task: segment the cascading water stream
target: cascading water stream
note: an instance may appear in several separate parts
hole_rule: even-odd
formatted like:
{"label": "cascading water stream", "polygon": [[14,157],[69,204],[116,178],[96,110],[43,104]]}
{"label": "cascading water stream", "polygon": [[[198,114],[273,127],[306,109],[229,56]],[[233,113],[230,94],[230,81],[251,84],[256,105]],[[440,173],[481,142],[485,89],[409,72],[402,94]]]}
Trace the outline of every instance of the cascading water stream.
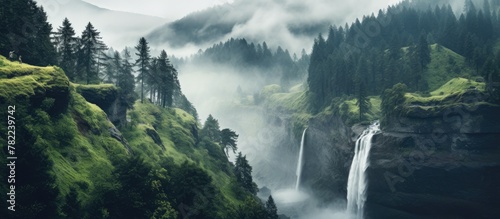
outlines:
{"label": "cascading water stream", "polygon": [[367,168],[369,165],[369,154],[372,144],[371,146],[372,137],[380,131],[380,126],[378,121],[377,121],[366,129],[356,141],[355,150],[355,154],[351,166],[348,179],[347,192],[347,211],[353,215],[355,215],[357,219],[362,219],[364,210],[364,204],[366,200],[366,191],[367,181],[365,173]]}
{"label": "cascading water stream", "polygon": [[300,148],[298,160],[296,172],[297,179],[296,182],[295,189],[298,190],[300,185],[300,181],[302,169],[303,163],[302,164],[303,156],[303,152],[305,140],[305,136],[307,128],[305,129],[304,130],[302,136]]}

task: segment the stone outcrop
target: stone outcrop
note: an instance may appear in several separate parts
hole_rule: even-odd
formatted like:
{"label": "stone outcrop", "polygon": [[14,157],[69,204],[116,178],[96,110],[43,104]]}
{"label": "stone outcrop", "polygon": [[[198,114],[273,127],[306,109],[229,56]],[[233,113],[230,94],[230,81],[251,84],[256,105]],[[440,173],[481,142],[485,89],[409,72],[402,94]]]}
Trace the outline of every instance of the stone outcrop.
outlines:
{"label": "stone outcrop", "polygon": [[109,119],[115,126],[119,127],[126,123],[126,119],[127,105],[125,101],[121,99],[115,86],[108,84],[102,85],[78,85],[76,88],[77,92],[81,94],[88,102],[95,104],[101,108],[107,115]]}
{"label": "stone outcrop", "polygon": [[460,103],[444,106],[437,106],[440,110],[434,110],[420,106],[414,106],[405,114],[388,122],[383,133],[374,136],[370,159],[371,164],[368,170],[368,194],[366,206],[366,218],[499,218],[500,212],[500,138],[500,106],[484,102],[477,102],[468,104]]}

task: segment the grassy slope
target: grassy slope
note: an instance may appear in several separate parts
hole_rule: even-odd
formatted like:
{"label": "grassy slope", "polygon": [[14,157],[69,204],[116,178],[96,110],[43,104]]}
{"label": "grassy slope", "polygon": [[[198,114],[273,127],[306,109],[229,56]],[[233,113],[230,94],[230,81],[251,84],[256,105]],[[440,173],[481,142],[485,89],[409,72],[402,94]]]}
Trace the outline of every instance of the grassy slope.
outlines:
{"label": "grassy slope", "polygon": [[[61,69],[56,67],[38,67],[25,64],[12,63],[0,56],[0,99],[4,100],[9,104],[16,104],[16,111],[29,111],[28,117],[20,118],[18,125],[26,127],[36,138],[35,145],[44,148],[44,151],[54,163],[53,172],[61,195],[67,195],[71,186],[76,186],[81,199],[84,203],[93,189],[93,182],[100,180],[109,176],[113,168],[110,161],[112,157],[117,158],[121,156],[126,156],[127,152],[122,144],[110,136],[108,129],[113,126],[106,118],[105,113],[98,107],[85,101],[85,99],[77,93]],[[68,97],[67,108],[64,112],[53,115],[51,111],[56,100],[50,97],[49,92]],[[32,103],[34,98],[42,99],[41,104]]]}
{"label": "grassy slope", "polygon": [[459,95],[463,93],[468,89],[477,89],[478,91],[485,92],[485,83],[475,81],[463,78],[453,78],[443,85],[434,91],[430,92],[430,96],[424,97],[418,94],[413,93],[409,93],[405,94],[406,102],[408,104],[437,104],[444,100],[450,96],[455,95]]}
{"label": "grassy slope", "polygon": [[[0,55],[0,100],[15,103],[19,103],[20,98],[29,101],[34,95],[42,98],[44,104],[38,105],[30,110],[34,115],[28,116],[23,123],[37,136],[36,144],[44,148],[45,152],[54,163],[53,173],[62,196],[66,195],[71,187],[76,187],[79,194],[79,199],[84,203],[90,200],[90,195],[94,188],[94,183],[106,181],[110,176],[113,169],[112,160],[119,159],[129,155],[124,145],[110,136],[109,128],[114,126],[108,121],[105,113],[97,106],[86,101],[76,90],[82,86],[70,83],[62,70],[56,67],[40,67],[10,62]],[[128,140],[134,154],[143,154],[147,161],[154,164],[162,159],[171,158],[179,164],[185,161],[194,162],[207,171],[213,178],[215,186],[219,188],[226,199],[232,204],[241,204],[231,188],[231,177],[220,169],[207,154],[207,150],[194,147],[195,140],[191,132],[191,128],[198,125],[194,118],[187,113],[179,109],[162,109],[150,104],[143,104],[137,103],[134,110],[130,114],[136,126],[125,128],[124,135]],[[52,103],[46,93],[60,90],[65,90],[68,97],[67,110],[57,115],[50,115],[49,110]],[[154,129],[152,125],[156,127],[166,149],[164,150],[153,142],[151,138],[144,133],[146,128]],[[98,88],[109,89],[108,85],[99,85]],[[0,135],[0,142],[4,145],[5,140]],[[7,133],[1,128],[2,133]],[[18,105],[18,109],[24,106]]]}
{"label": "grassy slope", "polygon": [[[150,162],[157,162],[163,159],[173,159],[175,163],[180,164],[186,161],[195,163],[209,173],[212,177],[215,186],[219,188],[226,200],[230,201],[231,204],[240,204],[240,202],[236,197],[231,188],[231,176],[224,172],[214,159],[208,153],[207,149],[195,147],[195,138],[190,129],[198,126],[197,121],[190,115],[186,112],[180,109],[167,109],[161,108],[149,103],[141,103],[137,101],[133,110],[129,111],[128,115],[132,120],[132,126],[123,128],[123,134],[126,139],[129,139],[129,143],[135,152],[144,155],[144,157],[148,157]],[[164,151],[160,145],[155,144],[152,138],[146,134],[146,129],[152,129],[156,131],[160,137],[165,147]]]}
{"label": "grassy slope", "polygon": [[429,65],[428,64],[428,69],[425,73],[424,77],[427,81],[430,91],[436,90],[438,88],[445,82],[450,80],[456,77],[467,77],[473,74],[473,70],[466,65],[465,58],[451,50],[433,43],[431,46],[431,61]]}
{"label": "grassy slope", "polygon": [[[265,100],[265,106],[267,109],[271,109],[290,114],[293,124],[293,128],[295,136],[300,136],[303,130],[307,125],[308,120],[312,118],[312,116],[309,111],[309,107],[308,98],[307,92],[299,85],[292,87],[289,92],[281,92],[281,89],[275,89],[280,85],[270,85],[263,88],[261,94],[265,95],[264,96]],[[269,90],[276,91],[271,93]]]}

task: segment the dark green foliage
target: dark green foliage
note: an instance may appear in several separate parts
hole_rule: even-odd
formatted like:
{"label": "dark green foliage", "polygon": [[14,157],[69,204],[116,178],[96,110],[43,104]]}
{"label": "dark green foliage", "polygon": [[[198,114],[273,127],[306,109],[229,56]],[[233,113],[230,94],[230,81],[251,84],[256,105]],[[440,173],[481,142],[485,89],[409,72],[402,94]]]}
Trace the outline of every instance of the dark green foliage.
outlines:
{"label": "dark green foliage", "polygon": [[99,188],[101,195],[103,208],[109,218],[176,218],[177,214],[170,204],[170,200],[167,194],[167,187],[169,187],[169,177],[166,173],[165,169],[154,167],[150,164],[146,163],[142,158],[135,156],[122,161],[118,161],[113,176],[116,181],[109,184],[103,188]]}
{"label": "dark green foliage", "polygon": [[141,90],[140,95],[141,103],[144,103],[144,83],[146,79],[147,81],[147,75],[149,72],[151,58],[150,53],[150,48],[148,45],[148,43],[144,37],[141,37],[139,41],[138,45],[135,47],[137,51],[136,56],[137,54],[138,58],[135,63],[139,68],[139,74],[137,77],[138,81],[140,81],[141,85]]}
{"label": "dark green foliage", "polygon": [[258,199],[252,196],[247,196],[245,199],[244,204],[239,206],[237,210],[237,217],[234,218],[243,219],[263,219],[268,218],[268,214],[265,207],[264,206]]}
{"label": "dark green foliage", "polygon": [[[46,142],[37,140],[36,136],[40,134],[38,130],[34,130],[32,126],[41,122],[46,122],[47,117],[35,119],[31,115],[35,109],[30,109],[29,101],[25,100],[18,100],[16,103],[15,116],[17,125],[15,130],[16,134],[16,156],[18,158],[15,162],[15,183],[10,185],[15,185],[15,212],[7,210],[7,202],[0,211],[5,218],[33,219],[40,218],[55,218],[57,215],[57,197],[59,193],[55,183],[55,178],[52,171],[53,163],[48,157],[45,150],[48,146]],[[7,154],[5,146],[3,151],[1,161],[6,164],[12,161],[6,160]],[[11,168],[5,168],[2,174],[5,179],[5,185],[7,185],[7,175]],[[7,146],[6,136],[0,137],[0,143]],[[9,193],[8,187],[0,187],[3,194]],[[7,118],[7,111],[5,110],[0,114],[3,118]],[[4,109],[7,109],[7,105],[2,103],[0,106]],[[7,127],[0,129],[7,134]]]}
{"label": "dark green foliage", "polygon": [[65,203],[62,208],[62,212],[64,213],[65,217],[70,219],[73,218],[82,218],[83,216],[80,200],[79,202],[78,198],[78,194],[75,188],[71,188],[69,193],[66,195],[65,199]]}
{"label": "dark green foliage", "polygon": [[175,200],[174,207],[179,211],[182,218],[198,218],[202,219],[207,218],[216,218],[217,211],[220,209],[219,191],[213,186],[211,177],[203,170],[193,164],[192,164],[186,162],[181,165],[172,169],[170,185],[167,189],[171,195]]}
{"label": "dark green foliage", "polygon": [[187,112],[191,115],[197,120],[198,120],[198,114],[196,109],[193,105],[180,90],[180,87],[178,92],[175,92],[173,106],[181,109]]}
{"label": "dark green foliage", "polygon": [[[308,70],[308,83],[311,107],[313,112],[318,112],[329,105],[333,99],[344,95],[357,97],[362,96],[380,95],[384,90],[398,83],[407,84],[410,90],[426,92],[429,88],[427,83],[432,73],[427,71],[427,65],[431,62],[429,42],[444,46],[465,57],[469,64],[476,69],[476,74],[481,74],[482,69],[488,58],[493,56],[492,49],[500,34],[495,24],[499,25],[499,19],[492,13],[477,10],[472,3],[468,3],[466,13],[457,18],[449,5],[443,5],[426,1],[414,0],[416,1],[405,1],[398,5],[389,7],[386,11],[379,11],[378,16],[365,16],[361,21],[357,20],[350,25],[343,27],[331,27],[326,41],[321,35],[315,40]],[[365,82],[365,90],[358,88]],[[483,7],[492,7],[486,4]],[[431,4],[433,9],[429,8]]]}
{"label": "dark green foliage", "polygon": [[245,190],[254,195],[258,192],[258,190],[257,185],[253,182],[252,175],[252,168],[249,164],[247,158],[246,160],[246,156],[243,156],[240,151],[236,159],[234,170],[234,173],[236,177],[237,181]]}
{"label": "dark green foliage", "polygon": [[169,107],[173,105],[173,99],[175,94],[182,95],[180,91],[180,84],[178,80],[177,71],[170,62],[170,61],[165,50],[162,50],[159,57],[152,59],[151,63],[151,67],[148,78],[147,83],[149,87],[150,99],[157,104],[163,107]]}
{"label": "dark green foliage", "polygon": [[133,105],[133,104],[137,98],[137,94],[135,92],[135,82],[134,78],[132,65],[130,62],[130,54],[128,50],[129,49],[125,49],[124,54],[124,58],[119,63],[119,54],[115,54],[115,62],[118,67],[119,65],[119,70],[117,73],[117,80],[116,84],[119,89],[119,95],[124,99],[130,109]]}
{"label": "dark green foliage", "polygon": [[216,143],[212,142],[209,138],[205,136],[201,140],[198,144],[198,146],[202,148],[206,148],[208,152],[208,154],[218,160],[225,160],[227,159],[222,148]]}
{"label": "dark green foliage", "polygon": [[220,137],[221,135],[221,139],[220,143],[223,148],[225,148],[226,152],[226,155],[228,155],[228,149],[232,149],[233,153],[235,153],[237,149],[237,144],[236,144],[238,137],[238,136],[235,132],[230,129],[226,128],[226,129],[221,130]]}
{"label": "dark green foliage", "polygon": [[221,136],[220,127],[217,119],[213,118],[214,117],[210,114],[204,124],[203,127],[200,132],[200,136],[203,137],[208,137],[211,141],[216,142],[220,142],[221,140]]}
{"label": "dark green foliage", "polygon": [[139,157],[132,157],[130,159],[118,164],[114,173],[121,185],[121,187],[114,193],[115,197],[109,201],[110,203],[109,209],[111,218],[139,218],[150,217],[153,211],[155,194],[151,186],[152,179],[151,174],[152,167]]}
{"label": "dark green foliage", "polygon": [[88,84],[95,83],[99,83],[100,60],[103,51],[107,49],[103,42],[101,41],[100,32],[99,33],[89,21],[82,33],[78,53],[77,65],[78,77],[77,76],[78,81],[84,81]]}
{"label": "dark green foliage", "polygon": [[56,37],[59,54],[59,58],[58,62],[59,66],[63,69],[66,74],[71,81],[75,81],[76,62],[77,40],[75,36],[75,32],[69,20],[66,17],[63,22],[61,27],[58,28]]}
{"label": "dark green foliage", "polygon": [[6,56],[12,51],[18,56],[22,56],[23,62],[43,66],[56,64],[56,53],[50,38],[50,34],[52,30],[52,26],[47,21],[47,16],[43,8],[39,7],[35,1],[31,0],[0,0],[0,54]]}
{"label": "dark green foliage", "polygon": [[370,108],[370,104],[369,99],[366,95],[366,89],[364,83],[363,83],[359,85],[359,89],[357,97],[357,105],[359,108],[359,120],[362,121],[364,120],[364,114],[368,112]]}
{"label": "dark green foliage", "polygon": [[277,208],[275,204],[274,200],[271,195],[270,195],[265,205],[267,213],[267,219],[278,219]]}
{"label": "dark green foliage", "polygon": [[419,84],[423,76],[424,71],[427,67],[431,60],[430,53],[430,49],[425,36],[424,34],[421,34],[419,42],[415,47],[415,48],[411,50],[414,54],[410,54],[410,60],[415,63],[417,63],[416,68],[414,71],[416,90],[419,90]]}
{"label": "dark green foliage", "polygon": [[500,51],[498,52],[497,52],[495,56],[488,59],[483,67],[483,76],[486,80],[487,84],[487,90],[489,94],[490,98],[490,101],[497,103],[500,103]]}
{"label": "dark green foliage", "polygon": [[396,116],[393,114],[397,114],[400,111],[405,100],[404,96],[408,88],[405,84],[404,84],[399,83],[395,85],[390,89],[386,89],[383,94],[382,97],[382,102],[381,106],[382,110],[382,122],[383,122],[388,119],[387,118],[391,116]]}

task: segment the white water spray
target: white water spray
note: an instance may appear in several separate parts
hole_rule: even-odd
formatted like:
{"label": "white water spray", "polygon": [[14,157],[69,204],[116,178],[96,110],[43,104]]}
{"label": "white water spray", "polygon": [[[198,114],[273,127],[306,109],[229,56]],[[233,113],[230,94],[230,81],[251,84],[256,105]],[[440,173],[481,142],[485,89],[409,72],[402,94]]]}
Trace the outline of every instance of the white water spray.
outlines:
{"label": "white water spray", "polygon": [[378,121],[377,121],[366,129],[356,141],[355,150],[355,154],[351,166],[348,179],[347,192],[347,211],[353,215],[355,215],[357,219],[362,219],[364,210],[364,204],[366,200],[366,193],[367,181],[365,173],[367,168],[369,165],[369,153],[372,145],[371,141],[373,136],[379,132],[380,132],[380,126]]}
{"label": "white water spray", "polygon": [[305,140],[305,136],[307,128],[303,131],[301,142],[299,154],[297,166],[296,173],[297,178],[296,183],[295,189],[298,190],[300,185],[300,181],[303,164],[302,162],[303,158],[303,152]]}

